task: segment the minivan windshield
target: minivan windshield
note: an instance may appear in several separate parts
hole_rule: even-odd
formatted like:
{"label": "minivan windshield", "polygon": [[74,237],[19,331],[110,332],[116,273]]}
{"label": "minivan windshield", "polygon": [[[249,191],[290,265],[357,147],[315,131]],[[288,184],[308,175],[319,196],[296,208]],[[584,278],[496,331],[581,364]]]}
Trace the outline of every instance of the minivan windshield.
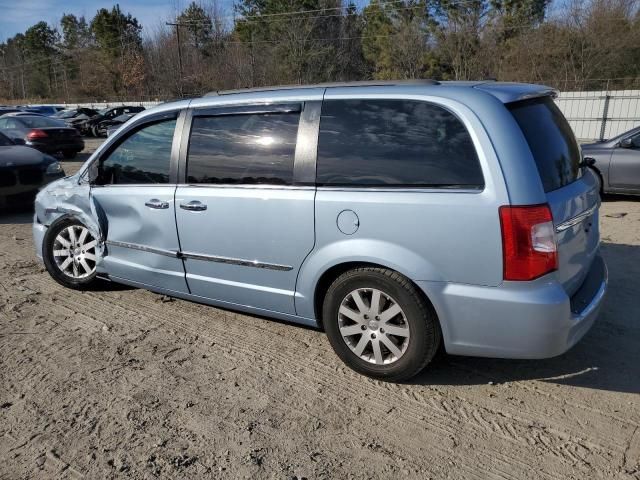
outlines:
{"label": "minivan windshield", "polygon": [[570,126],[561,112],[551,97],[544,97],[515,102],[507,105],[521,129],[533,155],[545,192],[549,192],[558,189],[575,181],[580,175],[580,149]]}

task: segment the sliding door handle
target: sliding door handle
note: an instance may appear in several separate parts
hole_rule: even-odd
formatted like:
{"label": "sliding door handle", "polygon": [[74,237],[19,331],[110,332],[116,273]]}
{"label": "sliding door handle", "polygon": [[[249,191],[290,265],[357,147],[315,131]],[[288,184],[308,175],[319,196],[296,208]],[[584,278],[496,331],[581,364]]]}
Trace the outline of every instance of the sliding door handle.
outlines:
{"label": "sliding door handle", "polygon": [[207,205],[204,204],[199,201],[195,200],[194,200],[185,204],[185,203],[180,204],[180,208],[191,211],[203,211],[207,209]]}
{"label": "sliding door handle", "polygon": [[169,203],[167,202],[156,199],[152,199],[146,202],[145,201],[145,206],[155,209],[168,209],[169,207]]}

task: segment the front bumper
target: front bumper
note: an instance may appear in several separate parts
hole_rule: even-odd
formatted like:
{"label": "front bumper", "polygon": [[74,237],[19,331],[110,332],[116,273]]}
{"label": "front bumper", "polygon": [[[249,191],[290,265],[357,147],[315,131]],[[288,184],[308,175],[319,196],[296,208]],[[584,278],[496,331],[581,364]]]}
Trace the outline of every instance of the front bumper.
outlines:
{"label": "front bumper", "polygon": [[451,354],[503,358],[537,359],[554,357],[567,351],[579,341],[591,327],[597,317],[605,295],[608,280],[606,265],[599,254],[594,260],[582,286],[572,297],[568,296],[561,285],[551,275],[531,282],[504,282],[500,287],[487,287],[436,282],[417,282],[432,302],[440,320],[446,351]]}
{"label": "front bumper", "polygon": [[46,233],[47,228],[44,224],[39,223],[36,215],[34,215],[34,219],[32,227],[32,233],[34,246],[37,258],[43,260],[42,254],[43,244],[43,240]]}
{"label": "front bumper", "polygon": [[12,184],[8,185],[0,186],[0,208],[24,205],[32,203],[37,193],[41,188],[54,181],[65,177],[64,172],[49,175],[43,172],[40,179],[35,182],[24,183],[19,179],[19,175],[13,171],[11,171]]}

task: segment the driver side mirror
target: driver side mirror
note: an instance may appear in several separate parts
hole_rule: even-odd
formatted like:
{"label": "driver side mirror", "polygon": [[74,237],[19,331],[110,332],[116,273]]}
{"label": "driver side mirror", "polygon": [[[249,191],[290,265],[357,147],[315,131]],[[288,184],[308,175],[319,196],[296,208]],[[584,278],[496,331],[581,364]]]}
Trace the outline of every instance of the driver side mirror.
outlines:
{"label": "driver side mirror", "polygon": [[26,141],[22,138],[16,137],[18,138],[12,138],[12,141],[17,145],[25,145]]}
{"label": "driver side mirror", "polygon": [[633,148],[634,145],[633,144],[632,138],[626,138],[622,140],[619,145],[622,148]]}

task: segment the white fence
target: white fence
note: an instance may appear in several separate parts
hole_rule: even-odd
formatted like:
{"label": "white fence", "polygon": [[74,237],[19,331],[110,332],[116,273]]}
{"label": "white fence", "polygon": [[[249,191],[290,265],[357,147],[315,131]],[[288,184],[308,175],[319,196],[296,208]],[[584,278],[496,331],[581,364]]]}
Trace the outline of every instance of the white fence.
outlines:
{"label": "white fence", "polygon": [[[583,140],[600,140],[613,137],[630,129],[640,125],[640,90],[621,90],[613,91],[561,92],[556,101],[560,108],[572,127],[577,138]],[[160,104],[161,101],[132,101],[128,102],[101,102],[74,104],[63,104],[68,108],[86,107],[100,109],[123,105],[135,105],[147,108]]]}
{"label": "white fence", "polygon": [[99,102],[77,103],[73,103],[55,104],[61,106],[62,106],[68,109],[81,108],[90,108],[98,110],[124,105],[135,106],[142,106],[146,108],[151,108],[164,102],[160,101],[128,101],[124,102],[120,101],[112,101],[110,102]]}
{"label": "white fence", "polygon": [[601,140],[614,137],[630,129],[640,125],[640,90],[619,90],[613,91],[561,92],[557,100],[557,104],[571,125],[577,138],[582,139],[594,139]]}

